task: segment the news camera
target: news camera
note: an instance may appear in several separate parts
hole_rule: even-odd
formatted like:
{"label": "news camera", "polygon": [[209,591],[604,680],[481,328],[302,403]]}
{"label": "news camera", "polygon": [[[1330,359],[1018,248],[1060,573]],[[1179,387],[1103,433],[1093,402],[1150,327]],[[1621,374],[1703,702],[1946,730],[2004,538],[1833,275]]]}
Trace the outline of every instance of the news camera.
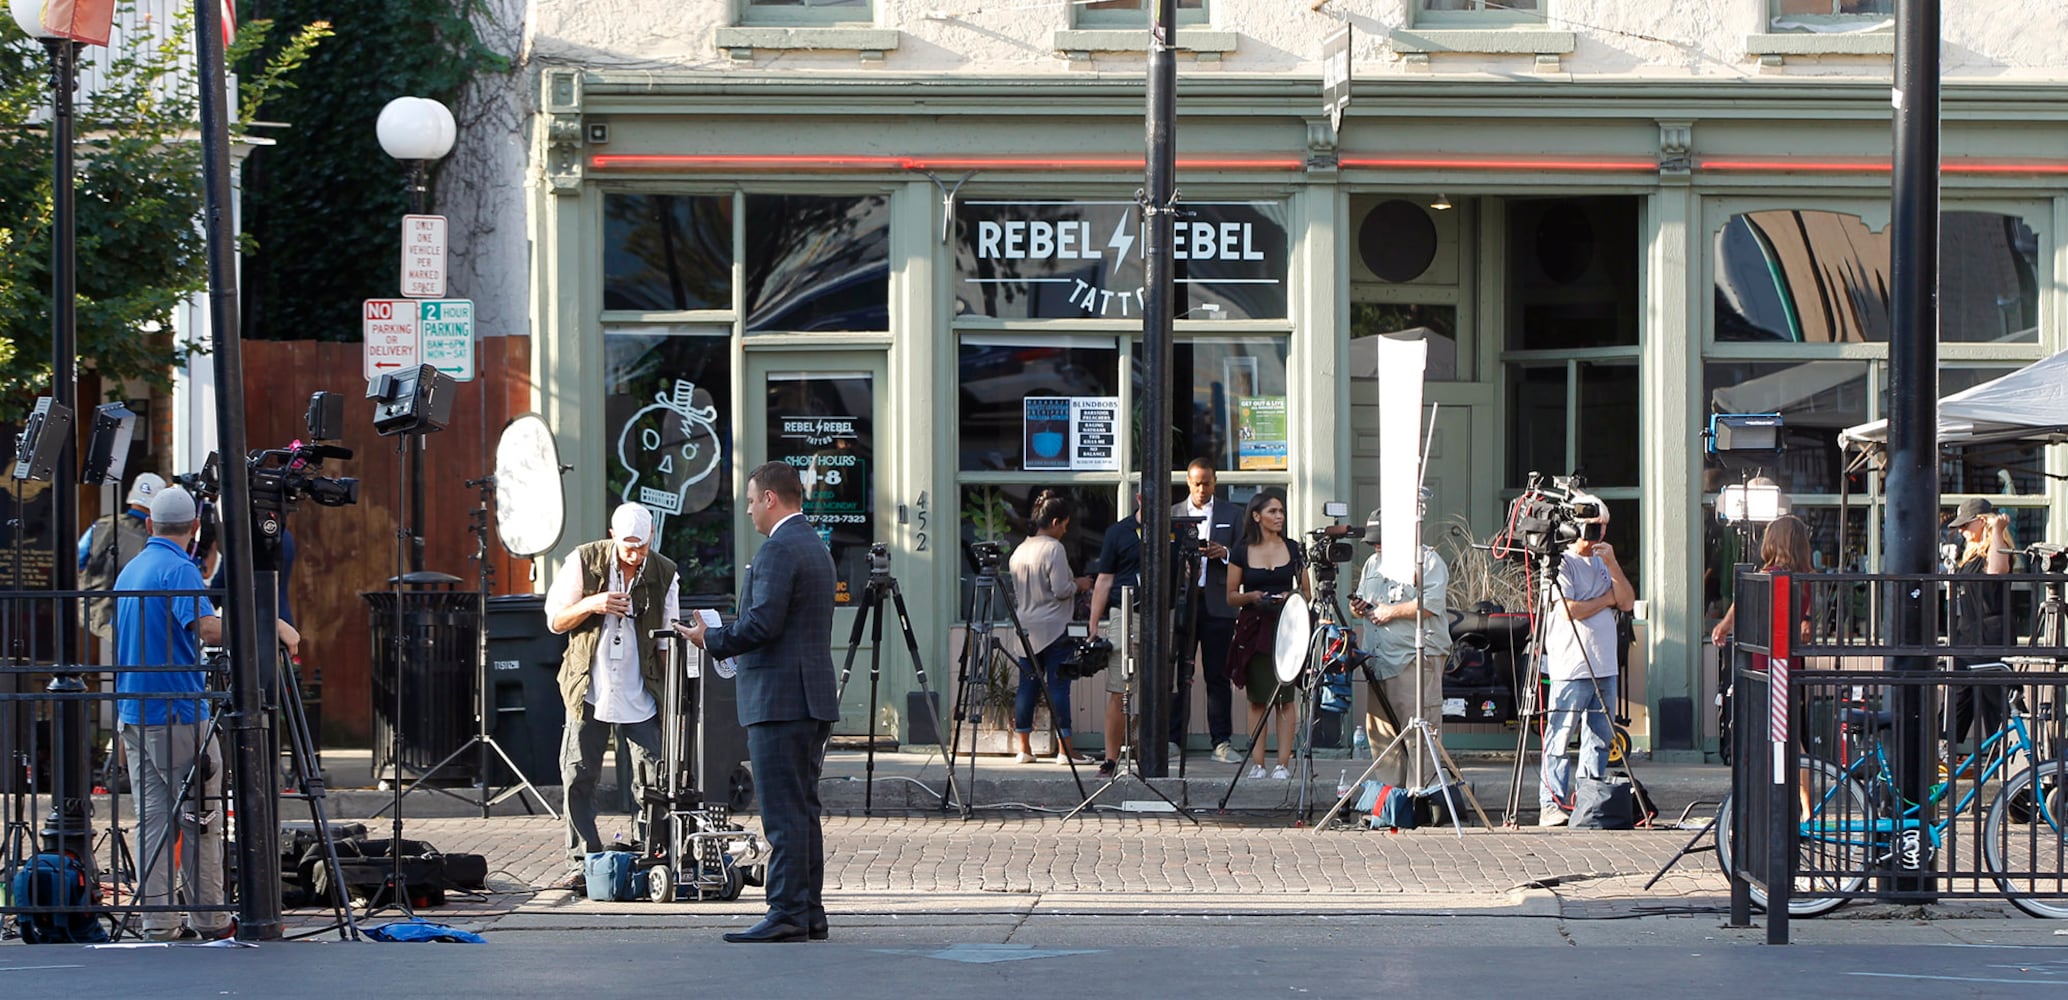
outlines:
{"label": "news camera", "polygon": [[964,554],[971,567],[980,572],[995,572],[1004,565],[1006,558],[1006,550],[1003,542],[995,540],[963,542]]}
{"label": "news camera", "polygon": [[871,578],[883,578],[890,576],[890,560],[888,548],[886,543],[872,543],[867,552],[869,574]]}
{"label": "news camera", "polygon": [[[1304,553],[1305,560],[1318,581],[1328,581],[1334,578],[1337,565],[1351,561],[1355,556],[1355,549],[1348,537],[1355,529],[1349,526],[1337,523],[1316,528],[1306,532],[1307,542]],[[1332,518],[1342,518],[1349,514],[1348,504],[1341,501],[1329,501],[1324,504],[1324,514]]]}
{"label": "news camera", "polygon": [[1203,550],[1206,541],[1200,536],[1199,528],[1207,519],[1203,517],[1191,517],[1177,516],[1171,518],[1171,538],[1176,548],[1176,553],[1179,559],[1188,559],[1197,558]]}
{"label": "news camera", "polygon": [[1599,541],[1605,528],[1605,507],[1600,499],[1584,491],[1584,480],[1577,475],[1547,477],[1533,471],[1528,475],[1524,492],[1511,502],[1504,544],[1496,550],[1516,551],[1540,557],[1560,553],[1566,546],[1583,539]]}
{"label": "news camera", "polygon": [[1058,665],[1058,674],[1066,679],[1078,679],[1092,676],[1105,669],[1109,664],[1114,647],[1106,638],[1099,638],[1074,640],[1070,656]]}
{"label": "news camera", "polygon": [[[246,465],[255,537],[262,549],[270,551],[278,546],[285,528],[285,519],[305,499],[320,506],[339,507],[358,503],[359,480],[348,477],[331,477],[320,474],[324,461],[351,459],[352,449],[322,442],[339,438],[342,432],[344,398],[336,393],[319,391],[312,394],[304,420],[313,443],[296,440],[285,447],[254,450],[248,456]],[[174,481],[201,500],[212,503],[220,497],[221,463],[219,455],[211,453],[201,471],[173,476]]]}

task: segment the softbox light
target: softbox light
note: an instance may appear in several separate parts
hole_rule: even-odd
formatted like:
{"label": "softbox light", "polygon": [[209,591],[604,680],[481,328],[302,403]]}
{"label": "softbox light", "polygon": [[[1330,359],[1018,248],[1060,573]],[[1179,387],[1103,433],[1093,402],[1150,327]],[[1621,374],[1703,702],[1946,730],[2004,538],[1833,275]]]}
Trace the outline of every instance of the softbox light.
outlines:
{"label": "softbox light", "polygon": [[122,402],[103,404],[95,409],[90,436],[82,464],[82,485],[93,486],[122,481],[138,415]]}
{"label": "softbox light", "polygon": [[1709,453],[1749,451],[1775,451],[1779,449],[1783,418],[1777,413],[1759,414],[1716,414],[1711,416],[1707,437]]}
{"label": "softbox light", "polygon": [[381,436],[409,433],[428,433],[444,429],[449,420],[457,382],[431,365],[424,365],[412,371],[380,375],[369,382],[367,397],[375,400],[374,427]]}
{"label": "softbox light", "polygon": [[60,455],[72,431],[73,415],[70,408],[56,402],[51,396],[38,397],[36,405],[17,437],[16,448],[17,459],[13,472],[13,479],[28,481],[51,481]]}

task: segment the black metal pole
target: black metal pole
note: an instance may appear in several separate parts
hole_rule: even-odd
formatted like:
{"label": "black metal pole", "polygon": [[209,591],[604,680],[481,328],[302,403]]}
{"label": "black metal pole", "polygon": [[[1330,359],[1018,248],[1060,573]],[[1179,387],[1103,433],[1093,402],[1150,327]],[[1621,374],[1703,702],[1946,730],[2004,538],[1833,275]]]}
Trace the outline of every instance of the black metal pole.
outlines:
{"label": "black metal pole", "polygon": [[1137,676],[1140,687],[1137,744],[1143,775],[1163,778],[1170,772],[1167,747],[1172,681],[1168,638],[1171,633],[1172,564],[1169,541],[1171,526],[1169,500],[1173,302],[1172,247],[1175,186],[1175,0],[1154,0],[1146,88],[1146,168],[1142,350],[1145,374],[1142,390],[1144,419],[1141,467],[1142,592],[1148,596]]}
{"label": "black metal pole", "polygon": [[[76,357],[76,206],[73,147],[76,67],[79,44],[67,38],[48,38],[53,93],[52,300],[52,399],[77,414]],[[57,789],[43,833],[47,849],[71,854],[91,865],[91,767],[87,701],[75,699],[55,703],[53,759]],[[68,428],[52,483],[54,570],[53,589],[63,593],[77,589],[78,500],[75,440]],[[58,600],[53,656],[58,669],[45,689],[49,694],[84,694],[88,689],[81,674],[72,668],[81,661],[75,596]]]}
{"label": "black metal pole", "polygon": [[[1885,572],[1900,575],[1932,573],[1936,564],[1938,521],[1937,373],[1940,83],[1939,77],[1940,7],[1938,0],[1903,0],[1898,9],[1895,44],[1893,202],[1891,234],[1891,305],[1887,514],[1882,540]],[[1928,751],[1935,748],[1930,691],[1922,686],[1899,686],[1897,731],[1912,736],[1898,745],[1895,766],[1897,785],[1908,801],[1926,803],[1921,821],[1930,823]],[[1890,644],[1922,650],[1931,623],[1926,589],[1900,580],[1888,586]],[[1932,671],[1935,658],[1919,655],[1894,657],[1893,670]],[[1921,889],[1929,887],[1921,880],[1898,878],[1896,888]]]}
{"label": "black metal pole", "polygon": [[264,727],[271,722],[264,710],[260,671],[274,669],[272,621],[260,622],[254,574],[252,512],[248,477],[233,472],[247,453],[236,262],[236,221],[233,215],[225,62],[220,5],[197,3],[195,22],[212,351],[216,380],[217,445],[229,471],[220,483],[221,551],[227,578],[224,641],[231,661],[230,708],[222,726],[230,741],[232,792],[238,818],[237,855],[240,939],[278,939],[282,933],[277,879],[267,884],[265,873],[278,863],[272,761],[267,759]]}
{"label": "black metal pole", "polygon": [[[409,534],[410,572],[424,571],[424,535],[425,513],[424,464],[425,433],[407,434],[409,451],[411,487],[408,529]],[[411,160],[409,180],[412,210],[413,214],[425,214],[427,206],[427,184],[428,162],[423,160]]]}

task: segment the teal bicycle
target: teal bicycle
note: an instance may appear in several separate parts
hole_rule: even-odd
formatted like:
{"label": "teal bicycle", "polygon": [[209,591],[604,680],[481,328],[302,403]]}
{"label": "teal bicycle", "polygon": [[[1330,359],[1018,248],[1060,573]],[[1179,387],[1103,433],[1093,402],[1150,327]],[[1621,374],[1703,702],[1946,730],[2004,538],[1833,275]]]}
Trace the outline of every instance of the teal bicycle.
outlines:
{"label": "teal bicycle", "polygon": [[[2068,920],[2068,796],[2063,790],[2068,760],[2043,760],[2031,731],[2022,688],[2009,689],[2005,720],[1970,753],[1929,787],[1921,804],[1900,793],[1880,733],[1892,725],[1892,712],[1855,704],[1841,709],[1837,762],[1810,755],[1798,757],[1802,817],[1798,825],[1798,874],[1788,900],[1789,915],[1807,917],[1834,911],[1859,893],[1870,877],[1933,872],[1934,861],[1960,833],[1955,822],[1975,808],[1986,788],[1995,787],[1980,821],[1980,873],[1937,873],[1943,878],[1988,878],[2017,908],[2038,917]],[[1733,871],[1732,798],[1725,796],[1716,826],[1718,856],[1727,874]],[[1754,903],[1765,908],[1766,892],[1756,883],[1750,889]],[[1973,670],[2010,670],[2006,664],[1983,664]],[[1928,804],[1939,817],[1929,822],[1922,819]]]}

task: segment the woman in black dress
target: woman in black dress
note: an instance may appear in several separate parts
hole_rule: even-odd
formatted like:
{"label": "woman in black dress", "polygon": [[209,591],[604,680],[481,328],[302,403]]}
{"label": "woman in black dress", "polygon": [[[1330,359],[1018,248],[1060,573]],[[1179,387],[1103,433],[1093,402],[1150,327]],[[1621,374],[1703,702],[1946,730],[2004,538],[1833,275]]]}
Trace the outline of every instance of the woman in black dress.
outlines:
{"label": "woman in black dress", "polygon": [[1245,688],[1251,708],[1251,730],[1259,735],[1250,749],[1250,778],[1266,777],[1263,761],[1266,741],[1259,727],[1267,711],[1275,711],[1278,734],[1276,766],[1269,776],[1281,780],[1289,777],[1288,765],[1294,742],[1293,684],[1279,684],[1272,652],[1280,610],[1287,595],[1297,589],[1304,599],[1309,595],[1299,550],[1284,537],[1287,518],[1285,499],[1274,491],[1265,491],[1252,498],[1245,511],[1242,539],[1230,550],[1226,585],[1228,603],[1238,610],[1236,634],[1254,636],[1254,642],[1238,644],[1252,652],[1245,658],[1230,657],[1231,680]]}

